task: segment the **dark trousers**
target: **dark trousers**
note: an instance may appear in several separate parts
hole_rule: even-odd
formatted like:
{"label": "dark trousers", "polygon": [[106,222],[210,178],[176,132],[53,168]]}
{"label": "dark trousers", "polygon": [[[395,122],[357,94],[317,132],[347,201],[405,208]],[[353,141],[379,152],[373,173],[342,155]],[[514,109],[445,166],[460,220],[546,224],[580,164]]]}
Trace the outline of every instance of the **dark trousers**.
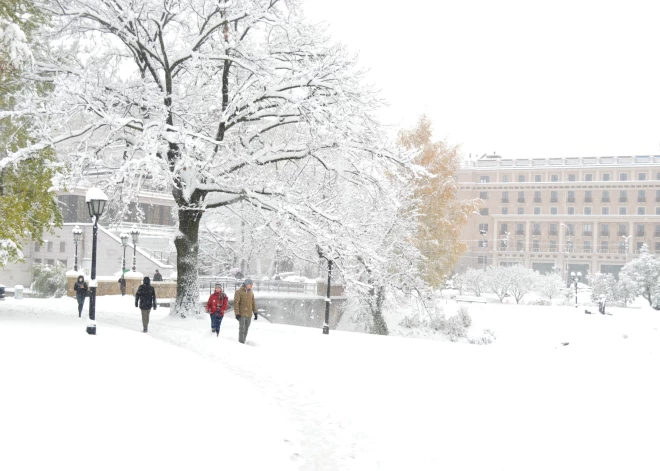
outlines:
{"label": "dark trousers", "polygon": [[219,332],[222,321],[224,316],[212,314],[211,316],[210,314],[211,320],[211,326],[213,331],[215,332]]}
{"label": "dark trousers", "polygon": [[149,317],[151,309],[141,309],[143,328],[144,331],[147,331],[149,322]]}
{"label": "dark trousers", "polygon": [[84,305],[85,297],[84,295],[77,295],[76,298],[77,298],[78,306],[79,317],[81,317],[82,310]]}
{"label": "dark trousers", "polygon": [[240,316],[239,321],[239,342],[241,343],[245,343],[249,328],[251,323],[252,317],[248,317]]}

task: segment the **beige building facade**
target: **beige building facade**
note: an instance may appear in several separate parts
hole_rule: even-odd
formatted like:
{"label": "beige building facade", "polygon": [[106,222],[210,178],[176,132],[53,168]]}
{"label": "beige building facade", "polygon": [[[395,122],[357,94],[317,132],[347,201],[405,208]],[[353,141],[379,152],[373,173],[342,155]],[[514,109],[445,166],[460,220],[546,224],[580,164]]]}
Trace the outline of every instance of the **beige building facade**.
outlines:
{"label": "beige building facade", "polygon": [[461,238],[469,247],[455,268],[459,273],[469,268],[483,268],[491,265],[522,264],[543,273],[556,272],[567,278],[571,271],[586,273],[604,272],[617,275],[622,266],[639,252],[643,244],[647,244],[652,253],[660,254],[660,156],[590,157],[581,158],[509,159],[491,155],[467,163],[458,171],[459,197],[463,199],[478,198],[481,202],[479,212],[471,217],[462,230]]}

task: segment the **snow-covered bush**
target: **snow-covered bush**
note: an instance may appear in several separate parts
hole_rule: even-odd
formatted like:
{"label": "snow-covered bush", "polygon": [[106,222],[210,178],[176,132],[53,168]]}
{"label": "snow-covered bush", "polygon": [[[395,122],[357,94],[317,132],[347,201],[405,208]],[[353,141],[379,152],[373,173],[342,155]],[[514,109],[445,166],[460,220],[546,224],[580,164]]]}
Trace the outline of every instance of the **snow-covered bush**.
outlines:
{"label": "snow-covered bush", "polygon": [[528,304],[530,305],[541,306],[548,306],[552,305],[551,301],[547,299],[537,299],[532,301],[531,300]]}
{"label": "snow-covered bush", "polygon": [[496,335],[492,330],[488,329],[484,329],[481,336],[475,337],[469,337],[468,342],[472,344],[482,345],[486,345],[491,343],[496,340]]}
{"label": "snow-covered bush", "polygon": [[613,275],[609,273],[605,274],[601,273],[596,273],[587,277],[592,288],[591,295],[591,301],[595,303],[605,302],[608,305],[617,305],[621,304],[621,301],[617,282]]}
{"label": "snow-covered bush", "polygon": [[[536,290],[541,296],[549,301],[561,295],[562,291],[565,287],[565,282],[559,274],[549,273],[539,277],[538,285]],[[541,305],[550,305],[550,303]]]}
{"label": "snow-covered bush", "polygon": [[421,323],[420,317],[418,313],[414,313],[411,315],[407,315],[400,321],[399,325],[403,327],[411,329],[420,327]]}
{"label": "snow-covered bush", "polygon": [[487,286],[486,282],[487,280],[486,271],[469,268],[462,276],[462,286],[467,290],[472,292],[479,297],[485,291]]}
{"label": "snow-covered bush", "polygon": [[472,319],[470,315],[469,314],[469,310],[467,306],[461,306],[457,309],[457,313],[456,317],[458,317],[465,328],[469,328],[472,324]]}
{"label": "snow-covered bush", "polygon": [[487,289],[497,295],[501,303],[509,293],[511,283],[510,276],[511,270],[505,266],[491,266],[487,269],[485,282]]}
{"label": "snow-covered bush", "polygon": [[629,286],[634,288],[638,295],[642,296],[648,301],[649,305],[656,305],[660,304],[660,299],[655,299],[654,293],[660,295],[657,291],[658,280],[660,276],[660,261],[653,255],[649,251],[648,247],[645,243],[641,248],[639,256],[626,264],[621,271],[620,278],[625,278]]}
{"label": "snow-covered bush", "polygon": [[66,268],[63,264],[56,262],[54,266],[48,265],[33,265],[33,282],[31,288],[35,296],[43,298],[50,297],[54,297],[59,298],[65,295],[67,287]]}
{"label": "snow-covered bush", "polygon": [[467,328],[464,326],[463,321],[459,316],[453,316],[447,319],[446,326],[446,334],[449,335],[451,340],[453,341],[457,338],[462,338],[467,337]]}
{"label": "snow-covered bush", "polygon": [[538,272],[532,270],[520,265],[513,265],[506,268],[509,270],[508,275],[510,278],[509,293],[515,300],[518,305],[523,298],[523,297],[538,287],[541,281],[541,277]]}

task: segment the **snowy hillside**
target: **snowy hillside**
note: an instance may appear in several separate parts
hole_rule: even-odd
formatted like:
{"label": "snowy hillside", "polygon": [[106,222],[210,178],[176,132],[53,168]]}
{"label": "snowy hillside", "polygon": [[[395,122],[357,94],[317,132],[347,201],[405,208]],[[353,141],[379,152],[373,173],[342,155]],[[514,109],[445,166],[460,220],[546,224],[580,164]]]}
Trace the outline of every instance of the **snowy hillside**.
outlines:
{"label": "snowy hillside", "polygon": [[139,315],[130,298],[104,297],[98,301],[98,336],[85,335],[85,319],[78,319],[73,299],[6,301],[0,304],[0,362],[2,415],[0,469],[103,469],[434,470],[514,470],[659,469],[660,460],[655,452],[660,433],[653,424],[660,422],[658,366],[660,316],[652,310],[620,309],[613,316],[585,315],[567,307],[489,305],[471,308],[475,329],[490,328],[497,333],[497,341],[487,346],[332,331],[328,337],[314,329],[253,322],[246,346],[237,343],[237,321],[227,314],[219,338],[210,335],[209,320],[169,318],[167,308],[155,311],[148,334],[142,334]]}

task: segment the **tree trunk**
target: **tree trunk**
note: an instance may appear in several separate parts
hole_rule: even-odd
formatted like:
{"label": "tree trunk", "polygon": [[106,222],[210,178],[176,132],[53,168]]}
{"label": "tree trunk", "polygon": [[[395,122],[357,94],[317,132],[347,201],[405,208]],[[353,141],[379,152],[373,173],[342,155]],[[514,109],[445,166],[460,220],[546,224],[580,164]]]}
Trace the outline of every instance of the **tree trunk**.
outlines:
{"label": "tree trunk", "polygon": [[200,223],[203,211],[190,209],[179,209],[179,234],[175,239],[175,245],[177,252],[177,290],[175,306],[171,311],[171,315],[179,315],[183,317],[200,312],[200,293],[198,283],[198,261],[199,241],[198,236]]}
{"label": "tree trunk", "polygon": [[372,288],[369,293],[370,297],[370,305],[373,324],[372,333],[379,335],[388,335],[389,331],[385,320],[382,313],[382,308],[385,296],[385,288],[379,285],[376,289]]}

